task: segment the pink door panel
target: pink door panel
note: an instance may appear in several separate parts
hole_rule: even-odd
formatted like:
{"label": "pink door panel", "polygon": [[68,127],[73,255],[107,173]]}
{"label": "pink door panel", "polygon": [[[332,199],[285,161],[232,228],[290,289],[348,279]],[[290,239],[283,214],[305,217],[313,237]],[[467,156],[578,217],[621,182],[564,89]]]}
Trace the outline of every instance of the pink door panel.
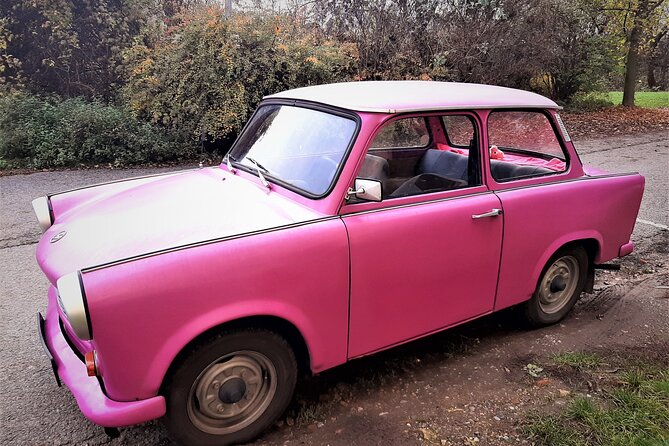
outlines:
{"label": "pink door panel", "polygon": [[562,245],[577,240],[589,239],[596,240],[599,246],[598,256],[594,259],[596,263],[605,262],[618,256],[620,247],[629,242],[643,192],[643,182],[638,175],[612,175],[608,177],[593,177],[526,188],[508,189],[497,193],[504,206],[504,249],[500,269],[500,277],[495,310],[511,306],[529,299],[534,292],[539,275],[549,259]]}
{"label": "pink door panel", "polygon": [[351,276],[349,357],[355,357],[396,344],[488,312],[493,309],[499,267],[503,221],[503,215],[474,219],[471,215],[484,214],[501,206],[499,200],[492,192],[443,200],[347,215],[342,218],[347,228],[350,242]]}

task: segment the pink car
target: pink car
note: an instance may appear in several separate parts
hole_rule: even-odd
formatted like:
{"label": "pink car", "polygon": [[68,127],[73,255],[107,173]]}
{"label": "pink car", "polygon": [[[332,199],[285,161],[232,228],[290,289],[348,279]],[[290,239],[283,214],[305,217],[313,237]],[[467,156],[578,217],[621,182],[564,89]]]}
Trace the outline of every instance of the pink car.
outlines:
{"label": "pink car", "polygon": [[553,102],[530,92],[483,85],[405,81],[401,82],[357,82],[300,88],[266,97],[220,166],[113,182],[37,198],[33,204],[44,233],[37,250],[37,260],[51,284],[46,319],[39,315],[40,333],[58,381],[67,384],[86,418],[111,429],[162,417],[177,443],[197,445],[228,444],[252,440],[280,416],[291,400],[299,372],[317,373],[354,359],[517,305],[532,326],[552,325],[566,316],[582,292],[592,290],[595,267],[632,251],[630,239],[644,189],[644,178],[637,174],[611,174],[583,167]]}

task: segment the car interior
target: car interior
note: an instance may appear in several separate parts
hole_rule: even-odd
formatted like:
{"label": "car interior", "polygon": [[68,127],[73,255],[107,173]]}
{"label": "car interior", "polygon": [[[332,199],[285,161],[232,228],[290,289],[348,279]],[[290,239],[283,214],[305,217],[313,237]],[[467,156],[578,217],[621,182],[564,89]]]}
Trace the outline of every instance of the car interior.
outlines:
{"label": "car interior", "polygon": [[[439,191],[457,189],[480,184],[480,178],[478,158],[478,151],[474,150],[471,157],[468,149],[477,146],[477,134],[472,119],[465,115],[460,115],[465,124],[460,126],[459,133],[466,132],[461,137],[466,139],[466,145],[450,145],[442,119],[438,116],[399,119],[388,124],[375,138],[359,172],[358,177],[382,181],[383,198],[394,198]],[[447,147],[460,149],[461,154],[442,150]]]}
{"label": "car interior", "polygon": [[[361,178],[379,180],[382,184],[383,198],[388,199],[440,191],[464,188],[481,184],[481,177],[478,146],[478,135],[475,122],[471,116],[464,114],[459,115],[433,116],[415,118],[404,118],[389,122],[376,136],[357,176]],[[533,176],[552,174],[555,170],[537,165],[525,165],[509,161],[490,159],[490,166],[493,177],[500,182]],[[541,156],[541,154],[530,153],[525,156]]]}

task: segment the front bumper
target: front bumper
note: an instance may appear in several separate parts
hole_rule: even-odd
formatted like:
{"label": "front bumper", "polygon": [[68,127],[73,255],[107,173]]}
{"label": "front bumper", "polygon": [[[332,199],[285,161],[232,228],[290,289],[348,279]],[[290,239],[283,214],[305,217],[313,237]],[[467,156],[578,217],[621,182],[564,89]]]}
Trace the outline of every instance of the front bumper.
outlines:
{"label": "front bumper", "polygon": [[166,413],[166,404],[163,396],[156,396],[145,400],[122,402],[111,400],[104,393],[96,377],[89,377],[85,365],[72,350],[64,337],[59,325],[58,314],[55,292],[53,288],[49,291],[47,314],[45,320],[38,316],[39,333],[44,347],[52,365],[58,383],[62,382],[69,388],[76,400],[81,411],[88,419],[97,424],[106,427],[121,427],[140,423],[161,417]]}

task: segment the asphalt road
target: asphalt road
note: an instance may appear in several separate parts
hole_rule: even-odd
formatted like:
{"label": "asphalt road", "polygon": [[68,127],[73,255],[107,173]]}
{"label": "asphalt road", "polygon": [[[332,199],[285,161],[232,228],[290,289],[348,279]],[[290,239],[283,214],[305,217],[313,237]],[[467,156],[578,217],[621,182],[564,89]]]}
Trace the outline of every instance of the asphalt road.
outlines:
{"label": "asphalt road", "polygon": [[[34,198],[47,193],[110,180],[159,172],[167,169],[103,170],[44,172],[32,174],[0,177],[0,441],[1,445],[83,444],[144,445],[171,444],[157,422],[123,430],[121,438],[110,441],[100,428],[90,423],[80,413],[68,389],[56,387],[49,365],[41,349],[36,332],[35,312],[45,310],[47,282],[34,261],[35,245],[40,232],[29,202]],[[638,171],[646,177],[646,192],[633,238],[636,242],[647,240],[665,230],[669,223],[669,135],[657,134],[609,138],[575,143],[585,163],[614,172]]]}

